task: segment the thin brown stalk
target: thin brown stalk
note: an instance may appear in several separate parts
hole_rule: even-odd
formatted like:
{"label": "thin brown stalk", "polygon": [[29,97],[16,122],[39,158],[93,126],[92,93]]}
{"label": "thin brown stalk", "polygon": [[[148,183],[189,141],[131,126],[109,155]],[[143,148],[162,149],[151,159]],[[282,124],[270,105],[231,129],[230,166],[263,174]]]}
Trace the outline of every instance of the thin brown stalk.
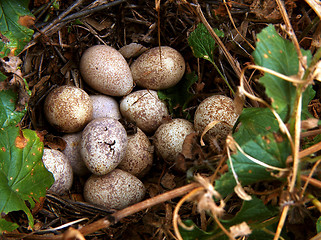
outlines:
{"label": "thin brown stalk", "polygon": [[[315,144],[312,146],[299,152],[299,156],[298,156],[300,159],[316,152],[320,150],[321,150],[321,142],[320,142],[316,144]],[[287,163],[289,163],[293,161],[293,157],[291,156],[290,155],[287,159]]]}
{"label": "thin brown stalk", "polygon": [[301,180],[305,181],[305,182],[310,184],[321,189],[321,181],[317,180],[318,179],[311,178],[310,173],[309,176],[301,175],[300,176]]}
{"label": "thin brown stalk", "polygon": [[249,46],[252,50],[255,50],[254,46],[251,45],[253,44],[250,44],[248,40],[240,33],[235,24],[229,9],[227,5],[226,0],[223,0],[223,2],[229,16],[231,22],[234,28],[239,35]]}

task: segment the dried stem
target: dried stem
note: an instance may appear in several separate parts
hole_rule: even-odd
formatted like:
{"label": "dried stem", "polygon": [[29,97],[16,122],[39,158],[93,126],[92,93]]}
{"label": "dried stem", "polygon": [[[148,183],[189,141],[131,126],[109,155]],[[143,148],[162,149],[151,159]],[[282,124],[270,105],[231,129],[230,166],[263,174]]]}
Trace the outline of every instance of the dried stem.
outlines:
{"label": "dried stem", "polygon": [[199,187],[195,189],[194,189],[183,197],[180,200],[176,205],[173,214],[173,221],[172,219],[173,224],[174,232],[177,238],[177,239],[182,240],[184,240],[183,239],[179,231],[178,224],[179,221],[181,223],[179,224],[183,227],[187,228],[180,220],[179,214],[178,213],[180,209],[184,202],[199,194],[200,192],[204,190],[204,187]]}
{"label": "dried stem", "polygon": [[[306,180],[305,179],[305,184],[302,189],[300,194],[300,198],[302,198],[306,189],[312,178],[312,176],[316,169],[319,164],[320,164],[321,160],[318,160],[314,165],[309,174]],[[300,176],[301,178],[302,180],[302,175]]]}

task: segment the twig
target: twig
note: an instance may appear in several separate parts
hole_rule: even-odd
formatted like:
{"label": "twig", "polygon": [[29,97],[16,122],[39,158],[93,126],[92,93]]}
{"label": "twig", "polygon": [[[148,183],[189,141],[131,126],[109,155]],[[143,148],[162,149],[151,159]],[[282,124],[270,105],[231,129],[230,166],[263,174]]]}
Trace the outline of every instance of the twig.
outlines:
{"label": "twig", "polygon": [[61,19],[61,23],[62,22],[70,21],[75,19],[84,17],[88,15],[105,9],[110,7],[115,6],[127,1],[128,0],[117,0],[110,2],[93,8],[84,10],[79,12],[77,12]]}
{"label": "twig", "polygon": [[318,180],[310,177],[311,176],[300,175],[301,180],[305,181],[312,185],[321,189],[321,181]]}
{"label": "twig", "polygon": [[41,34],[42,33],[44,34],[51,28],[56,24],[62,20],[65,17],[72,11],[77,7],[83,3],[85,1],[83,0],[78,0],[75,2],[68,8],[62,13],[54,20],[49,24],[40,30],[40,32],[34,34],[34,39],[38,38]]}
{"label": "twig", "polygon": [[87,235],[103,228],[109,227],[110,225],[119,221],[123,218],[143,210],[156,205],[185,194],[190,191],[199,186],[199,184],[197,183],[191,183],[191,184],[181,187],[165,193],[161,194],[157,196],[138,203],[124,209],[116,212],[111,215],[112,218],[114,218],[113,222],[110,221],[106,219],[102,219],[95,222],[86,226],[85,226],[79,230],[83,235]]}
{"label": "twig", "polygon": [[[118,222],[122,219],[145,209],[149,208],[177,197],[181,196],[194,189],[200,186],[198,183],[192,183],[173,190],[143,201],[116,212],[102,219],[96,221],[79,229],[79,232],[85,236],[92,233],[104,228],[108,228],[109,226]],[[15,234],[9,233],[4,235],[7,239],[11,238],[15,239],[22,238],[26,239],[57,240],[63,240],[63,234],[55,235],[49,235],[41,236],[35,235],[28,237],[28,234]]]}
{"label": "twig", "polygon": [[[320,142],[316,144],[315,144],[312,146],[299,152],[299,156],[298,156],[300,159],[316,152],[320,150],[321,150],[321,142]],[[292,161],[293,161],[293,157],[291,156],[289,156],[286,161],[288,163]]]}

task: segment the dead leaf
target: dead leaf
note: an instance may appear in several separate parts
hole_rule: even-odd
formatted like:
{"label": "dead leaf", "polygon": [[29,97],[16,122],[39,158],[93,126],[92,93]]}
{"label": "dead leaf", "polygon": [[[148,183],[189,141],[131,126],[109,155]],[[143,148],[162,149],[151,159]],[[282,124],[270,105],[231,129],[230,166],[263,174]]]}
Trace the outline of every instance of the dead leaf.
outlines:
{"label": "dead leaf", "polygon": [[140,44],[135,43],[131,43],[128,45],[126,45],[119,49],[119,51],[125,58],[129,58],[138,56],[140,55],[147,50],[148,50],[147,48]]}
{"label": "dead leaf", "polygon": [[301,128],[305,130],[306,130],[318,127],[318,124],[319,120],[315,118],[308,118],[310,119],[303,120],[301,123]]}
{"label": "dead leaf", "polygon": [[53,134],[49,134],[45,135],[44,145],[48,146],[49,148],[58,150],[63,151],[66,147],[66,143],[61,137],[52,135]]}
{"label": "dead leaf", "polygon": [[35,17],[27,15],[23,16],[20,16],[18,22],[19,24],[28,28],[34,25],[35,21]]}
{"label": "dead leaf", "polygon": [[29,140],[24,137],[22,132],[20,130],[20,135],[16,137],[15,142],[15,146],[18,148],[22,149],[27,145],[28,141]]}
{"label": "dead leaf", "polygon": [[71,227],[64,233],[63,238],[63,240],[86,240],[84,236],[83,235],[80,231]]}
{"label": "dead leaf", "polygon": [[174,180],[175,179],[175,175],[171,174],[167,172],[166,172],[162,178],[160,183],[161,183],[162,186],[167,189],[171,189],[175,188],[176,184]]}

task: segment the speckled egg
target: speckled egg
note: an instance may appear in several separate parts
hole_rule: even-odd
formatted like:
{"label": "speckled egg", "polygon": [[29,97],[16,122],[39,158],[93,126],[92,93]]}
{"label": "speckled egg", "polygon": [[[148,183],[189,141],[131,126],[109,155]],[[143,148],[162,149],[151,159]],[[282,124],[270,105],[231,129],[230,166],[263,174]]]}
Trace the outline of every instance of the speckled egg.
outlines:
{"label": "speckled egg", "polygon": [[146,133],[153,133],[158,127],[162,122],[162,120],[168,116],[168,110],[165,103],[159,99],[156,91],[150,90],[138,90],[140,91],[133,92],[122,99],[120,103],[120,110],[123,117],[132,122],[135,122],[140,129]]}
{"label": "speckled egg", "polygon": [[131,174],[140,178],[144,176],[150,169],[152,165],[153,159],[153,148],[147,136],[138,128],[135,134],[128,136],[128,144],[125,157],[117,167]]}
{"label": "speckled egg", "polygon": [[97,45],[91,47],[84,52],[81,58],[80,63],[80,71],[83,78],[92,88],[101,93],[112,96],[122,96],[126,95],[132,91],[133,85],[133,81],[131,72],[129,67],[124,57],[115,49],[111,47],[103,45]]}
{"label": "speckled egg", "polygon": [[145,52],[141,55],[132,63],[130,67],[134,81],[137,85],[149,89],[158,90],[165,89],[169,88],[175,85],[180,81],[184,74],[185,70],[185,63],[184,59],[180,53],[176,50],[170,47],[166,46],[162,46],[153,48]]}
{"label": "speckled egg", "polygon": [[221,95],[215,95],[205,99],[201,102],[196,110],[194,117],[194,126],[196,131],[200,134],[202,134],[206,126],[210,123],[214,121],[218,121],[218,123],[209,130],[204,137],[206,141],[210,135],[218,139],[222,139],[224,140],[231,130],[235,123],[239,115],[236,113],[234,103],[232,99],[228,97]]}
{"label": "speckled egg", "polygon": [[122,124],[118,121],[114,119],[110,118],[98,118],[91,121],[84,129],[82,133],[82,136],[80,152],[84,162],[89,170],[93,173],[97,175],[102,175],[106,174],[116,168],[119,163],[121,162],[125,155],[128,141],[126,131]]}
{"label": "speckled egg", "polygon": [[47,97],[44,104],[44,112],[47,119],[49,123],[59,131],[64,132],[70,133],[75,132],[82,130],[85,125],[92,119],[92,110],[93,112],[92,102],[88,94],[83,90],[79,88],[72,86],[60,86],[49,93]]}
{"label": "speckled egg", "polygon": [[106,117],[113,118],[117,120],[121,119],[121,114],[119,109],[119,105],[117,101],[112,97],[104,95],[90,95],[91,101],[92,99],[93,109],[93,119],[98,118]]}
{"label": "speckled egg", "polygon": [[174,119],[169,122],[162,124],[157,130],[154,135],[154,139],[153,143],[157,151],[165,161],[170,163],[174,163],[178,155],[182,150],[183,143],[187,135],[191,133],[195,132],[194,128],[192,123],[187,120],[183,119]]}
{"label": "speckled egg", "polygon": [[139,179],[132,175],[120,169],[116,169],[111,172],[105,175],[101,176],[92,175],[86,182],[84,188],[84,196],[85,200],[91,203],[99,205],[104,207],[108,209],[122,209],[128,206],[136,203],[142,200],[145,194],[145,188],[143,184]]}
{"label": "speckled egg", "polygon": [[43,155],[42,160],[44,164],[48,171],[49,171],[53,174],[55,181],[54,183],[49,190],[59,195],[62,195],[66,193],[71,188],[73,180],[73,173],[72,168],[68,160],[65,155],[61,152],[57,150],[53,149],[49,149],[45,148],[43,152]]}
{"label": "speckled egg", "polygon": [[73,173],[77,175],[82,176],[89,174],[90,172],[87,168],[81,157],[80,152],[80,145],[82,132],[79,132],[75,133],[65,134],[62,138],[66,141],[66,146],[63,152],[67,158],[73,170]]}

